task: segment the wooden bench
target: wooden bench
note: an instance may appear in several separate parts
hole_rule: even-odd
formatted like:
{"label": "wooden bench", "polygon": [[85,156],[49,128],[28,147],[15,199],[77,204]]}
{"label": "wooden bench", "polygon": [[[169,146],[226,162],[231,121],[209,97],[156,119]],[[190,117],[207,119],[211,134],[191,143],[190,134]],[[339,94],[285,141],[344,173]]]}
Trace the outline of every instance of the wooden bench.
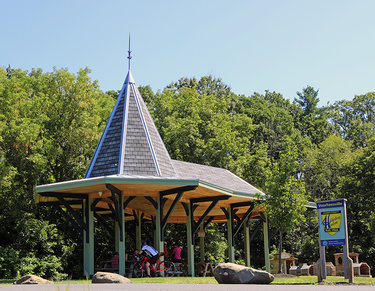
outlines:
{"label": "wooden bench", "polygon": [[166,272],[167,276],[176,276],[180,277],[179,276],[185,273],[182,271],[182,267],[183,267],[182,263],[173,263],[173,268],[167,271]]}

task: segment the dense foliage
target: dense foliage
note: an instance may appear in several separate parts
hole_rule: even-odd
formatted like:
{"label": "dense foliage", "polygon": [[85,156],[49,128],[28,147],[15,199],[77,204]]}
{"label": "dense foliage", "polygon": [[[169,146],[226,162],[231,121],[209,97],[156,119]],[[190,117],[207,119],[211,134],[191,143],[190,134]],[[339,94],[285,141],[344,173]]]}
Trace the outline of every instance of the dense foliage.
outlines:
{"label": "dense foliage", "polygon": [[[318,260],[317,222],[315,210],[302,211],[305,202],[339,198],[348,198],[348,214],[351,250],[360,252],[360,261],[367,261],[375,271],[374,224],[375,184],[375,92],[357,96],[351,101],[339,101],[330,106],[319,107],[318,90],[308,86],[297,93],[293,102],[276,92],[255,93],[251,96],[237,95],[219,79],[208,76],[199,80],[184,78],[155,93],[148,86],[139,88],[152,114],[159,131],[172,158],[228,169],[270,195],[268,203],[272,234],[284,233],[283,248],[303,262],[311,263]],[[95,82],[90,79],[88,68],[73,74],[64,69],[46,73],[39,69],[28,72],[8,67],[0,71],[0,278],[12,278],[30,272],[49,277],[59,278],[65,275],[81,276],[82,240],[53,208],[36,206],[33,196],[35,185],[81,178],[83,175],[113,106],[117,93],[113,91],[103,93]],[[225,261],[226,224],[216,224],[206,229],[206,258],[213,261]],[[113,251],[113,231],[96,222],[95,256],[97,261],[107,259]],[[262,236],[257,234],[251,242],[252,265],[259,267],[264,265]],[[184,246],[184,225],[167,225],[166,241]],[[134,223],[126,223],[126,242],[130,249],[134,248]],[[243,234],[239,233],[235,240],[237,261],[243,260]],[[328,248],[328,259],[332,260],[337,248]],[[279,245],[279,236],[272,236],[271,245]],[[255,221],[251,225],[252,233],[258,232]],[[145,232],[151,234],[152,230],[148,224]]]}

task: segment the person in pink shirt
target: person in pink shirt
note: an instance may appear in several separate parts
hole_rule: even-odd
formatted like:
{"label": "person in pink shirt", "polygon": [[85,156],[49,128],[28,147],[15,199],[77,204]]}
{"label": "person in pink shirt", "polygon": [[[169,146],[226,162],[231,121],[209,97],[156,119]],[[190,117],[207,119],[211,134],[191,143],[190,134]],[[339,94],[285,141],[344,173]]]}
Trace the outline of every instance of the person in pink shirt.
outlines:
{"label": "person in pink shirt", "polygon": [[179,243],[175,243],[174,248],[172,252],[172,261],[175,263],[181,263],[181,249],[178,244]]}

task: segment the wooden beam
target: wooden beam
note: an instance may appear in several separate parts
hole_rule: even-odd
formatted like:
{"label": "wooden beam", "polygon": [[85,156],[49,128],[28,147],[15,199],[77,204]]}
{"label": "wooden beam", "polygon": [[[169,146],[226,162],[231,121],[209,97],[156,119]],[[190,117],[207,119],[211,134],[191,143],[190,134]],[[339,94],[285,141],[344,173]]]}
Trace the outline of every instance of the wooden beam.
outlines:
{"label": "wooden beam", "polygon": [[234,230],[233,236],[236,236],[242,226],[247,219],[251,214],[254,208],[254,205],[251,205],[248,209],[246,213],[245,213],[240,221],[239,221]]}
{"label": "wooden beam", "polygon": [[194,198],[189,200],[193,203],[210,202],[214,201],[215,200],[219,201],[220,200],[226,200],[230,198],[231,197],[226,195],[223,195],[219,196],[206,197],[198,198]]}
{"label": "wooden beam", "polygon": [[65,206],[69,214],[73,217],[75,221],[79,226],[82,230],[82,231],[85,230],[87,231],[87,226],[84,222],[82,218],[83,217],[80,217],[66,201],[65,199],[59,196],[60,197],[57,197],[61,203]]}
{"label": "wooden beam", "polygon": [[[64,205],[59,201],[50,201],[48,202],[39,202],[38,204],[41,206],[57,206]],[[70,205],[82,205],[82,200],[67,200],[66,203],[68,203]]]}
{"label": "wooden beam", "polygon": [[135,197],[136,196],[129,196],[125,201],[123,207],[124,211],[128,205]]}
{"label": "wooden beam", "polygon": [[193,234],[195,233],[203,222],[204,220],[213,208],[215,207],[219,200],[213,200],[210,205],[206,210],[204,213],[199,219],[197,223],[193,225]]}
{"label": "wooden beam", "polygon": [[87,194],[73,193],[55,192],[45,192],[41,193],[37,193],[40,195],[46,197],[54,197],[71,198],[84,199],[88,198],[88,196]]}
{"label": "wooden beam", "polygon": [[182,187],[176,188],[163,191],[160,192],[161,195],[166,196],[164,195],[169,195],[184,192],[191,191],[196,189],[198,187],[196,186],[184,186]]}
{"label": "wooden beam", "polygon": [[95,208],[98,203],[103,199],[101,198],[96,198],[93,202],[91,206],[91,210],[94,211],[95,211]]}
{"label": "wooden beam", "polygon": [[203,228],[205,229],[208,225],[208,224],[212,222],[212,221],[215,217],[216,216],[213,216],[209,217],[209,219],[204,223]]}
{"label": "wooden beam", "polygon": [[220,207],[220,208],[223,212],[227,219],[229,219],[229,214],[227,210],[228,209],[223,208],[225,207]]}
{"label": "wooden beam", "polygon": [[[170,217],[172,213],[175,208],[175,207],[180,200],[183,194],[183,192],[181,192],[177,194],[170,207],[167,214],[166,215],[162,220],[161,222],[162,224],[162,230],[163,232],[165,228]],[[163,205],[164,207],[164,202]]]}
{"label": "wooden beam", "polygon": [[81,226],[73,219],[69,216],[67,212],[62,209],[62,208],[57,205],[56,206],[57,210],[59,211],[61,215],[66,217],[71,223],[73,227],[79,234],[81,237],[83,234],[83,230]]}
{"label": "wooden beam", "polygon": [[242,207],[246,206],[250,206],[254,204],[255,203],[250,201],[247,201],[243,202],[233,203],[230,205],[234,208]]}
{"label": "wooden beam", "polygon": [[144,198],[148,200],[148,201],[152,203],[152,204],[157,211],[158,207],[156,200],[155,201],[152,197],[148,196],[144,196]]}
{"label": "wooden beam", "polygon": [[116,193],[117,195],[121,196],[122,194],[121,190],[120,190],[116,187],[111,184],[107,183],[105,185],[107,189],[108,189],[112,192]]}

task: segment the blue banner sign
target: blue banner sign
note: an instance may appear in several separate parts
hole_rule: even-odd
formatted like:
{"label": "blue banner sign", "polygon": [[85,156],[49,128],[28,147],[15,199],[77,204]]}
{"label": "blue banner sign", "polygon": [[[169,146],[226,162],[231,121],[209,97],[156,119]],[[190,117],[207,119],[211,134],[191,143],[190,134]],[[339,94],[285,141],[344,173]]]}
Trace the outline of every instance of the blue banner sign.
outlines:
{"label": "blue banner sign", "polygon": [[330,201],[317,202],[317,206],[319,219],[319,225],[321,246],[345,245],[346,242],[345,237],[345,219],[344,208],[346,207],[345,200],[336,200]]}

